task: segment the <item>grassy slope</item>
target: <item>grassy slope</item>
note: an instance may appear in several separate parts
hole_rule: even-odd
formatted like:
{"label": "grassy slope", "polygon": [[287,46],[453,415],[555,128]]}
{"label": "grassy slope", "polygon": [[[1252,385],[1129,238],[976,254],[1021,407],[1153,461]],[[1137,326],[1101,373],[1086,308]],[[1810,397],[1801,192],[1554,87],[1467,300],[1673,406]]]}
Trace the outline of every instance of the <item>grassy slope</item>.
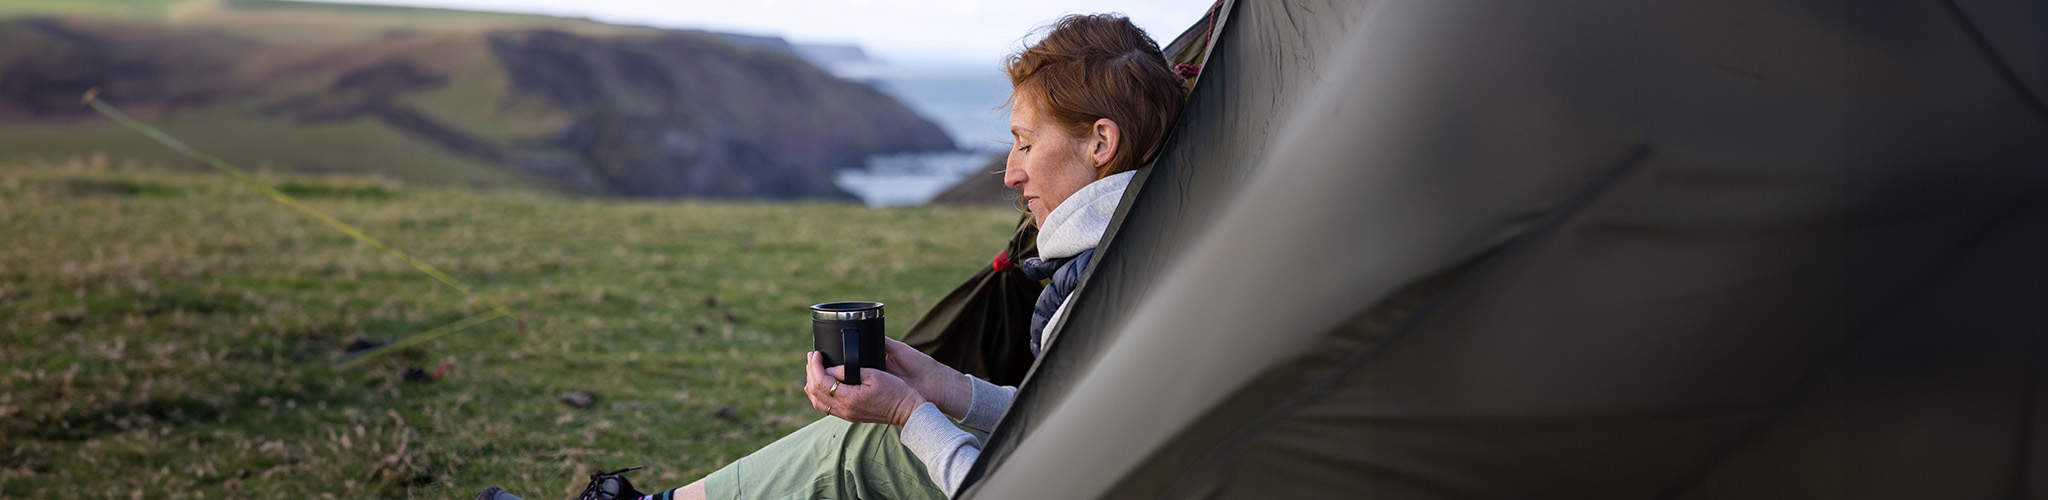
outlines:
{"label": "grassy slope", "polygon": [[[338,123],[298,124],[260,116],[263,103],[296,95],[317,95],[340,72],[398,54],[450,74],[450,86],[405,96],[405,102],[449,124],[486,138],[508,141],[545,135],[566,124],[568,118],[536,96],[512,97],[505,75],[499,70],[480,37],[449,34],[337,46],[321,45],[269,52],[241,66],[238,80],[261,83],[257,91],[199,111],[183,111],[169,116],[144,114],[142,119],[187,143],[234,163],[253,168],[266,165],[280,170],[374,175],[428,185],[458,185],[476,187],[529,187],[545,183],[528,176],[450,153],[444,148],[364,116]],[[58,123],[0,123],[0,165],[19,165],[103,155],[118,163],[134,162],[204,169],[201,165],[136,132],[93,114],[90,119]]]}
{"label": "grassy slope", "polygon": [[[10,0],[0,4],[0,17],[32,15],[80,15],[185,22],[202,21],[206,18],[239,14],[262,15],[308,14],[327,17],[340,23],[335,29],[361,29],[365,25],[377,30],[398,26],[417,29],[476,28],[509,25],[548,25],[571,29],[619,30],[636,28],[612,26],[580,19],[558,18],[549,16],[450,9],[278,0]],[[298,39],[308,35],[302,32],[287,38]],[[362,33],[375,37],[374,30]]]}
{"label": "grassy slope", "polygon": [[172,6],[182,3],[189,3],[193,0],[10,0],[0,4],[0,17],[10,17],[24,15],[49,15],[53,14],[74,15],[87,15],[136,18],[161,18]]}
{"label": "grassy slope", "polygon": [[[334,172],[385,176],[419,184],[506,187],[545,185],[533,177],[454,154],[367,117],[331,124],[299,124],[257,112],[266,105],[299,96],[320,96],[338,73],[396,56],[445,73],[451,79],[447,87],[404,95],[403,101],[439,121],[501,146],[543,137],[567,123],[568,117],[538,97],[511,97],[508,82],[479,34],[482,30],[516,26],[542,26],[591,34],[628,33],[646,29],[543,16],[438,9],[250,0],[33,0],[0,3],[0,18],[30,15],[62,15],[163,22],[174,29],[207,31],[274,47],[242,65],[234,78],[247,90],[204,109],[164,117],[136,109],[145,120],[232,162],[303,172]],[[0,165],[66,160],[102,154],[119,163],[131,161],[182,167],[198,166],[139,135],[95,118],[82,121],[21,123],[0,123]],[[0,47],[12,46],[6,39],[20,33],[0,33]]]}
{"label": "grassy slope", "polygon": [[[355,369],[339,372],[330,366],[351,336],[398,337],[454,321],[483,308],[399,263],[219,177],[72,165],[0,168],[0,303],[0,457],[0,498],[127,497],[135,490],[150,498],[459,497],[493,483],[532,498],[568,497],[591,468],[648,464],[634,479],[648,489],[680,485],[818,417],[799,393],[802,354],[809,346],[805,305],[839,298],[888,301],[894,335],[999,246],[1015,216],[1006,209],[864,209],[857,206],[599,202],[533,194],[405,187],[361,179],[272,178],[309,194],[308,202],[425,259],[526,314],[525,333],[500,320]],[[443,357],[455,360],[449,377],[436,383],[405,382],[397,376],[406,365],[434,368]],[[555,401],[567,390],[595,391],[599,404],[580,410]],[[714,416],[727,405],[738,409],[735,419]]]}
{"label": "grassy slope", "polygon": [[[153,124],[185,142],[248,169],[283,168],[304,172],[325,172],[375,175],[431,185],[451,184],[480,187],[519,187],[539,182],[496,167],[462,158],[369,120],[311,126],[288,127],[216,115],[184,116]],[[97,153],[113,158],[116,163],[136,162],[200,169],[208,168],[139,133],[108,120],[55,127],[46,125],[0,124],[0,163],[19,164],[89,157]]]}

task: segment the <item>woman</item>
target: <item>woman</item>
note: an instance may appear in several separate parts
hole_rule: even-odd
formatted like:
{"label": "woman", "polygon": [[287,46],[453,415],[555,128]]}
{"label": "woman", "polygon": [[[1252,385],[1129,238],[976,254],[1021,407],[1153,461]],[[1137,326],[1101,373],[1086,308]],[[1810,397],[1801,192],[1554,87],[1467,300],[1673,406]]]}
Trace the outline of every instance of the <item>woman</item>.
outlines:
{"label": "woman", "polygon": [[[1040,353],[1043,328],[1064,314],[1064,300],[1086,268],[1135,169],[1160,146],[1183,101],[1182,80],[1171,72],[1154,41],[1124,17],[1112,15],[1072,15],[1056,21],[1042,40],[1005,61],[1013,85],[1011,127],[1015,141],[1007,159],[1004,183],[1021,191],[1023,204],[1037,226],[1040,258],[1024,265],[1034,278],[1052,279],[1033,312],[1031,350]],[[902,343],[889,340],[885,373],[864,368],[861,385],[840,384],[844,367],[823,368],[818,353],[808,353],[806,392],[814,407],[830,415],[694,483],[647,497],[660,499],[811,498],[945,498],[954,493],[980,451],[980,436],[995,425],[1016,391],[963,374]],[[616,474],[594,474],[586,498],[633,498],[641,495]],[[477,497],[498,498],[495,486]]]}

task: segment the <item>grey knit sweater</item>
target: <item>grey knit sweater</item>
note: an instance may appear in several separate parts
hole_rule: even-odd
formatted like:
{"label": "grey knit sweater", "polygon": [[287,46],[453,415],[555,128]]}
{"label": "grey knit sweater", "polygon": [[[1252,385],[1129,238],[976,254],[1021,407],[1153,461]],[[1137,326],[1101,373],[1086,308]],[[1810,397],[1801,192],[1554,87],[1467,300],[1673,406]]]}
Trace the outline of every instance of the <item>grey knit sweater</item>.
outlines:
{"label": "grey knit sweater", "polygon": [[[1134,172],[1123,172],[1096,181],[1079,190],[1048,215],[1037,240],[1041,258],[1060,258],[1071,257],[1098,245]],[[957,426],[933,404],[926,403],[915,410],[906,423],[899,440],[922,461],[934,482],[949,496],[955,493],[973,463],[979,456],[981,443]],[[1000,386],[969,376],[973,388],[970,406],[957,423],[968,427],[985,431],[992,430],[1013,399],[1016,388]],[[1058,323],[1066,310],[1064,299],[1047,324],[1049,329]],[[1049,336],[1042,342],[1048,345],[1055,339]]]}

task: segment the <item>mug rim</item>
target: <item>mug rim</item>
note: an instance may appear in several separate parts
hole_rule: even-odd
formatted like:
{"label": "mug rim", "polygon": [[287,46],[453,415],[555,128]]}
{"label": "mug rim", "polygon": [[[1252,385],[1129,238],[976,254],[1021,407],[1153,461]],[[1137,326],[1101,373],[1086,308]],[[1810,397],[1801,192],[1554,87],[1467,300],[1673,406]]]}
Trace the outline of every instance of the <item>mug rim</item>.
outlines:
{"label": "mug rim", "polygon": [[883,303],[872,301],[836,301],[812,305],[810,308],[813,314],[813,319],[822,320],[855,320],[879,318],[883,317]]}

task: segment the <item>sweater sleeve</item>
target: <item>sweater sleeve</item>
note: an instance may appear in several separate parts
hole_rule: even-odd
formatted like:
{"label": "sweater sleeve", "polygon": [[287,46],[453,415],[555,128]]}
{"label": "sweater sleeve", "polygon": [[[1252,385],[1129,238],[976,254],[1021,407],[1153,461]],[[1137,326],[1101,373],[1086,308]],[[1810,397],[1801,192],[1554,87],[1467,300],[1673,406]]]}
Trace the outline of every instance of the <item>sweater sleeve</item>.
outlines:
{"label": "sweater sleeve", "polygon": [[1016,391],[1015,387],[999,386],[975,377],[968,375],[972,385],[971,402],[966,414],[960,420],[961,424],[984,432],[993,430],[994,426],[1005,412],[1013,399]]}
{"label": "sweater sleeve", "polygon": [[[900,436],[901,443],[923,462],[934,483],[950,497],[954,493],[979,455],[981,443],[973,436],[957,426],[930,402],[917,408],[906,422]],[[986,431],[991,429],[1014,398],[1015,388],[1000,386],[970,376],[973,389],[971,405],[959,424]]]}
{"label": "sweater sleeve", "polygon": [[980,443],[970,434],[958,427],[931,403],[926,403],[916,409],[906,422],[900,435],[900,442],[923,462],[928,473],[936,485],[950,497],[965,478],[974,461],[979,457]]}

